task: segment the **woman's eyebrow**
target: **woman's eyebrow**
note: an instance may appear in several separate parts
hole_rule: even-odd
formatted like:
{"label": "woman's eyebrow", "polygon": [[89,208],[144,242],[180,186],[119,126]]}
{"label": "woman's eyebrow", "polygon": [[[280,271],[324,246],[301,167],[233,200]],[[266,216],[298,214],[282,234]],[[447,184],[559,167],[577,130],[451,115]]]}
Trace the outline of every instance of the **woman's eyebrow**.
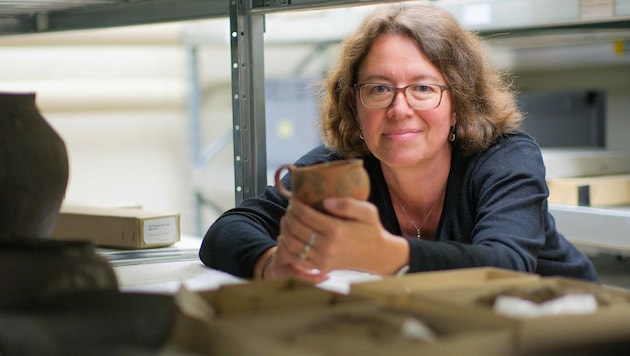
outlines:
{"label": "woman's eyebrow", "polygon": [[[422,83],[437,83],[443,81],[437,77],[433,75],[424,75],[424,74],[412,78],[412,80],[407,84]],[[390,77],[384,75],[378,74],[372,74],[367,76],[362,80],[358,82],[365,83],[370,82],[385,83],[391,83],[392,81]]]}

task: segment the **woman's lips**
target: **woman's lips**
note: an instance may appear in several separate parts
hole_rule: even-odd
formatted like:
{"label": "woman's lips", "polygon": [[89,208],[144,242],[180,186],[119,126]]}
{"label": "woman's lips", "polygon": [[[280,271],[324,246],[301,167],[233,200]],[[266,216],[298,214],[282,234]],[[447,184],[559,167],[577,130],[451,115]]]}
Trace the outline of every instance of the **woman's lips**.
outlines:
{"label": "woman's lips", "polygon": [[408,129],[406,130],[400,130],[388,132],[384,134],[385,137],[392,140],[399,141],[403,141],[410,140],[415,138],[423,131],[419,130],[413,129]]}

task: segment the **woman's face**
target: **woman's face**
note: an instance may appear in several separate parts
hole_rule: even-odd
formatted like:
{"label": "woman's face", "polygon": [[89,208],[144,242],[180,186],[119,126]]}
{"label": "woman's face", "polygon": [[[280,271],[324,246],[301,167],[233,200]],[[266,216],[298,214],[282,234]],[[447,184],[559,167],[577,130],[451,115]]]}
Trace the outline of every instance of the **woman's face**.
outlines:
{"label": "woman's face", "polygon": [[[358,120],[366,144],[371,152],[384,164],[391,167],[409,167],[428,162],[442,153],[448,153],[450,159],[450,144],[448,140],[450,128],[456,121],[452,108],[452,99],[448,89],[443,92],[439,107],[421,111],[414,109],[408,103],[403,90],[396,91],[393,101],[388,107],[381,109],[373,109],[362,106],[358,90],[356,90],[356,101]],[[432,84],[447,85],[444,77],[428,59],[411,38],[397,34],[388,34],[377,37],[368,53],[359,67],[358,84],[371,83],[379,83],[399,87],[403,87],[413,84]]]}

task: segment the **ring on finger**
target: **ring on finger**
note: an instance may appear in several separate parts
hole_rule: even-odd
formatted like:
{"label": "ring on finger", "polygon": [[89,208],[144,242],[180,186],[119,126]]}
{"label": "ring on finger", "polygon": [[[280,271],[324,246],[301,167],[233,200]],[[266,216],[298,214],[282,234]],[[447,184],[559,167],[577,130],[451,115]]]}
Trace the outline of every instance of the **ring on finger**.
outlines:
{"label": "ring on finger", "polygon": [[307,244],[308,245],[312,247],[314,245],[318,235],[316,231],[314,230],[313,230],[309,237]]}
{"label": "ring on finger", "polygon": [[303,249],[300,254],[299,256],[301,260],[305,260],[307,258],[311,248],[311,247],[308,243],[304,245]]}
{"label": "ring on finger", "polygon": [[299,256],[302,260],[306,259],[307,258],[309,254],[311,249],[315,242],[317,237],[317,232],[313,231],[310,235],[308,240],[305,244]]}

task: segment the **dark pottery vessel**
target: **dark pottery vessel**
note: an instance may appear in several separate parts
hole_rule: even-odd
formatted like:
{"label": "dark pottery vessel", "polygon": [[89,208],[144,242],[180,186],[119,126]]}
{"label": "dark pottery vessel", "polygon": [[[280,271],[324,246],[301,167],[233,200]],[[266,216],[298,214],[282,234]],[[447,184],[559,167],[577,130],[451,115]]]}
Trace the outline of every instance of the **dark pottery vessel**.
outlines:
{"label": "dark pottery vessel", "polygon": [[40,303],[48,299],[66,295],[71,295],[81,292],[118,291],[118,283],[114,270],[104,258],[96,253],[91,242],[87,241],[59,241],[47,239],[29,238],[21,237],[4,240],[0,239],[0,312],[4,309],[8,309]]}
{"label": "dark pottery vessel", "polygon": [[42,238],[49,237],[55,226],[67,186],[69,170],[66,147],[62,139],[40,114],[36,105],[34,93],[21,94],[15,93],[0,93],[0,237],[5,239],[11,237],[19,238],[24,237]]}
{"label": "dark pottery vessel", "polygon": [[96,254],[90,242],[71,242],[50,240],[50,236],[57,222],[61,205],[66,191],[69,173],[68,155],[62,139],[40,114],[35,102],[35,94],[0,93],[0,310],[36,303],[48,298],[85,291],[118,291],[116,278],[112,268],[104,259]]}

